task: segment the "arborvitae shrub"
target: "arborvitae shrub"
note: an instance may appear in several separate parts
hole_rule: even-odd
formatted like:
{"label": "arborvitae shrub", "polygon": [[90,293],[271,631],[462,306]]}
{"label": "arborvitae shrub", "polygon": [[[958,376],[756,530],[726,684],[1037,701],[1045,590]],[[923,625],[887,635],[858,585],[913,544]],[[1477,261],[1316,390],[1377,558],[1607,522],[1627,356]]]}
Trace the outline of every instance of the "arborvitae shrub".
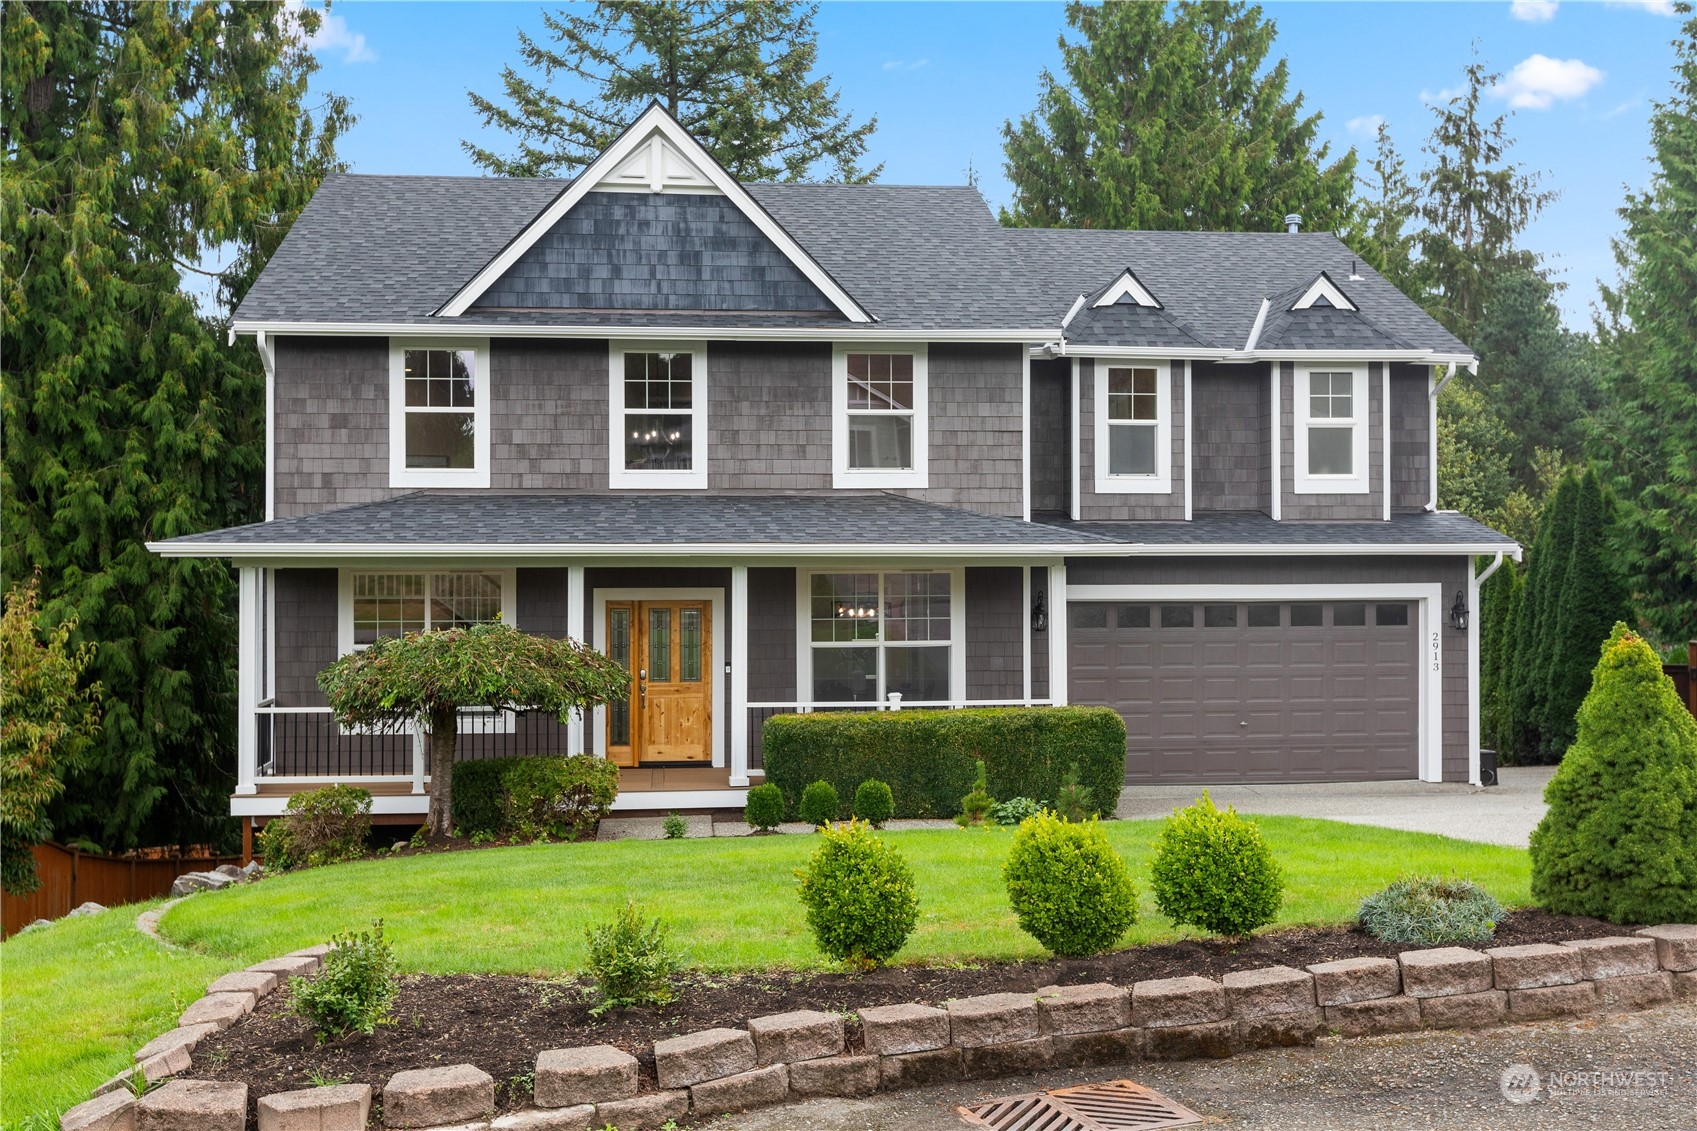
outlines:
{"label": "arborvitae shrub", "polygon": [[1021,823],[1003,871],[1011,904],[1022,929],[1057,956],[1083,956],[1099,953],[1113,947],[1137,918],[1137,893],[1130,872],[1097,821],[1071,823],[1045,811]]}
{"label": "arborvitae shrub", "polygon": [[819,827],[837,819],[840,809],[840,802],[835,788],[828,782],[821,780],[809,784],[804,790],[798,806],[798,816],[800,820]]}
{"label": "arborvitae shrub", "polygon": [[876,828],[880,827],[893,816],[894,806],[893,794],[889,785],[875,779],[869,779],[858,786],[854,795],[853,812],[855,817],[866,822]]}
{"label": "arborvitae shrub", "polygon": [[1074,763],[1063,777],[1062,784],[1056,795],[1055,812],[1065,820],[1077,822],[1097,815],[1099,811],[1090,788],[1081,784],[1078,764]]}
{"label": "arborvitae shrub", "polygon": [[1400,879],[1362,901],[1358,914],[1359,925],[1381,941],[1426,947],[1489,942],[1505,913],[1500,903],[1475,882],[1454,878],[1416,876]]}
{"label": "arborvitae shrub", "polygon": [[964,826],[983,826],[986,817],[995,804],[995,800],[988,791],[985,762],[979,759],[976,763],[975,777],[972,790],[960,800],[961,812],[956,818],[957,824]]}
{"label": "arborvitae shrub", "polygon": [[1555,912],[1594,916],[1618,923],[1697,922],[1697,723],[1682,704],[1653,649],[1618,623],[1595,669],[1591,689],[1578,712],[1578,736],[1544,791],[1549,809],[1531,837],[1531,893],[1541,905]]}
{"label": "arborvitae shrub", "polygon": [[753,787],[749,790],[745,806],[745,822],[757,830],[773,830],[782,822],[784,815],[784,798],[781,790],[776,784],[764,783]]}
{"label": "arborvitae shrub", "polygon": [[676,997],[671,980],[682,964],[681,956],[671,947],[668,926],[659,918],[643,921],[634,901],[628,901],[612,919],[586,930],[587,955],[586,964],[592,985],[589,996],[595,1001],[589,1012],[596,1017],[614,1008],[627,1008],[634,1005],[665,1005]]}
{"label": "arborvitae shrub", "polygon": [[292,1010],[308,1021],[320,1041],[357,1032],[372,1034],[378,1024],[389,1024],[389,1011],[398,992],[397,963],[391,946],[383,937],[382,920],[376,920],[371,931],[336,935],[316,978],[291,978]]}
{"label": "arborvitae shrub", "polygon": [[334,785],[293,795],[288,801],[285,814],[268,822],[259,834],[258,849],[267,869],[274,872],[331,864],[355,859],[364,854],[371,823],[372,795],[366,789],[344,785]]}
{"label": "arborvitae shrub", "polygon": [[912,873],[899,851],[875,837],[867,823],[855,820],[823,827],[823,841],[804,869],[798,869],[799,896],[806,909],[806,920],[822,953],[865,970],[884,962],[899,951],[917,923],[918,905]]}
{"label": "arborvitae shrub", "polygon": [[1167,818],[1159,835],[1152,864],[1152,887],[1157,907],[1175,923],[1197,926],[1211,933],[1242,938],[1273,919],[1283,899],[1283,872],[1262,836],[1258,825],[1239,816],[1232,807],[1219,811],[1206,791],[1193,805]]}

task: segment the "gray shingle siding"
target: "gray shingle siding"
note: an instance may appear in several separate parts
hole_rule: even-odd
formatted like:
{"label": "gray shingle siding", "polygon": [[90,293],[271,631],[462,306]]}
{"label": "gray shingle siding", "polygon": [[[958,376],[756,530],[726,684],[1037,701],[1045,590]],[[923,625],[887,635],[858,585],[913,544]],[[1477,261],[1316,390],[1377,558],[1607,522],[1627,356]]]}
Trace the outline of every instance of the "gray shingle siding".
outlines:
{"label": "gray shingle siding", "polygon": [[897,493],[993,515],[1023,516],[1023,348],[1016,345],[931,344],[928,355],[929,407],[928,488],[902,489]]}
{"label": "gray shingle siding", "polygon": [[481,297],[473,310],[488,308],[802,311],[835,311],[830,302],[727,197],[709,195],[590,192],[515,262]]}
{"label": "gray shingle siding", "polygon": [[1192,445],[1193,511],[1267,511],[1271,502],[1271,473],[1269,462],[1270,385],[1267,365],[1231,366],[1197,362],[1192,379]]}
{"label": "gray shingle siding", "polygon": [[832,489],[831,348],[828,343],[709,343],[710,437],[710,488],[731,489],[828,492]]}
{"label": "gray shingle siding", "polygon": [[496,340],[491,343],[490,412],[491,444],[491,488],[499,490],[553,490],[590,491],[607,489],[608,475],[609,346],[605,340]]}
{"label": "gray shingle siding", "polygon": [[515,617],[516,627],[527,633],[562,639],[568,636],[568,571],[563,568],[520,568],[516,572]]}
{"label": "gray shingle siding", "polygon": [[281,569],[274,571],[276,626],[275,657],[276,661],[275,698],[280,707],[320,707],[327,703],[316,682],[317,674],[337,658],[339,639],[339,575],[337,569]]}
{"label": "gray shingle siding", "polygon": [[1023,658],[1023,569],[1016,567],[986,567],[965,569],[966,698],[977,700],[1006,700],[1022,698],[1024,685]]}
{"label": "gray shingle siding", "polygon": [[1069,361],[1061,359],[1034,359],[1031,363],[1031,509],[1035,513],[1069,514],[1071,503],[1071,370]]}
{"label": "gray shingle siding", "polygon": [[384,338],[313,338],[285,337],[277,340],[275,390],[275,514],[286,517],[390,497],[388,459],[388,340]]}
{"label": "gray shingle siding", "polygon": [[1392,502],[1394,512],[1421,511],[1431,498],[1430,462],[1430,415],[1428,391],[1431,383],[1429,367],[1397,363],[1391,366]]}
{"label": "gray shingle siding", "polygon": [[1080,456],[1079,486],[1080,494],[1080,519],[1086,521],[1143,520],[1180,520],[1184,519],[1185,439],[1185,361],[1169,362],[1172,381],[1171,410],[1171,490],[1165,494],[1098,493],[1095,489],[1095,382],[1106,379],[1106,368],[1120,363],[1082,358],[1079,362],[1079,408],[1078,421]]}

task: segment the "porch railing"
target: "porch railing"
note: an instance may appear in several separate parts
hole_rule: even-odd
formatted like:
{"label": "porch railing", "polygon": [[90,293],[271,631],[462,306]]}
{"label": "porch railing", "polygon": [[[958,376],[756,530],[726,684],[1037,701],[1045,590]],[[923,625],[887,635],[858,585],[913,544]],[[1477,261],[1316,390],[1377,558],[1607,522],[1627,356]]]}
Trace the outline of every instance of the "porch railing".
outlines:
{"label": "porch railing", "polygon": [[[257,747],[256,769],[259,779],[413,777],[415,767],[415,737],[410,727],[347,730],[338,725],[329,707],[287,707],[263,705],[256,709]],[[461,761],[529,754],[566,754],[568,728],[544,712],[467,712],[461,714],[456,755]]]}

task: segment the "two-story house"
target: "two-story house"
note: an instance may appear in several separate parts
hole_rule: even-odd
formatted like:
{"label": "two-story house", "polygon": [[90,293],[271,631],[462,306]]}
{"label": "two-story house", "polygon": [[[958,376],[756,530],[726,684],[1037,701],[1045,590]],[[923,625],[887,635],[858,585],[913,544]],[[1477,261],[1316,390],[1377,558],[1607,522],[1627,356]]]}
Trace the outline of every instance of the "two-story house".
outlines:
{"label": "two-story house", "polygon": [[664,112],[653,107],[574,181],[341,175],[327,179],[237,311],[233,332],[254,338],[266,368],[266,522],[152,544],[159,554],[230,558],[240,570],[240,748],[234,815],[276,815],[291,792],[337,780],[371,787],[380,819],[421,817],[427,768],[412,737],[340,730],[314,681],[336,656],[389,634],[502,618],[523,630],[588,640],[632,671],[630,698],[575,721],[467,714],[463,754],[591,751],[623,766],[621,809],[737,806],[761,773],[760,724],[774,713],[833,707],[1078,703],[1111,705],[1126,717],[1128,783],[1405,779],[1478,781],[1477,556],[1519,555],[1511,539],[1436,506],[1436,390],[1473,353],[1328,234],[1003,229],[973,188],[737,183]]}

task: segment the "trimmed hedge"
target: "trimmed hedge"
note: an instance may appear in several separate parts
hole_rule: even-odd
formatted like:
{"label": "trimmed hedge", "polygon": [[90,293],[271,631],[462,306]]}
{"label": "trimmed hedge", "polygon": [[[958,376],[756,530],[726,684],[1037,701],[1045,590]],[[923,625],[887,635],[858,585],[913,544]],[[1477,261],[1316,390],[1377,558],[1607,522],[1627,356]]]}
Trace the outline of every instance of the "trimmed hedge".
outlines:
{"label": "trimmed hedge", "polygon": [[1096,707],[1015,707],[871,712],[822,712],[771,717],[764,725],[762,737],[766,781],[779,786],[792,813],[807,785],[816,780],[830,781],[841,798],[852,798],[860,782],[873,778],[891,785],[896,818],[951,817],[959,811],[961,797],[972,787],[976,759],[985,761],[990,794],[1053,801],[1069,768],[1077,762],[1081,782],[1111,812],[1123,784],[1126,734],[1122,718],[1111,709]]}
{"label": "trimmed hedge", "polygon": [[618,768],[610,762],[588,755],[569,756],[522,756],[456,762],[453,768],[452,826],[461,837],[481,834],[531,840],[542,835],[574,839],[592,832],[597,821],[605,817],[618,793]]}

